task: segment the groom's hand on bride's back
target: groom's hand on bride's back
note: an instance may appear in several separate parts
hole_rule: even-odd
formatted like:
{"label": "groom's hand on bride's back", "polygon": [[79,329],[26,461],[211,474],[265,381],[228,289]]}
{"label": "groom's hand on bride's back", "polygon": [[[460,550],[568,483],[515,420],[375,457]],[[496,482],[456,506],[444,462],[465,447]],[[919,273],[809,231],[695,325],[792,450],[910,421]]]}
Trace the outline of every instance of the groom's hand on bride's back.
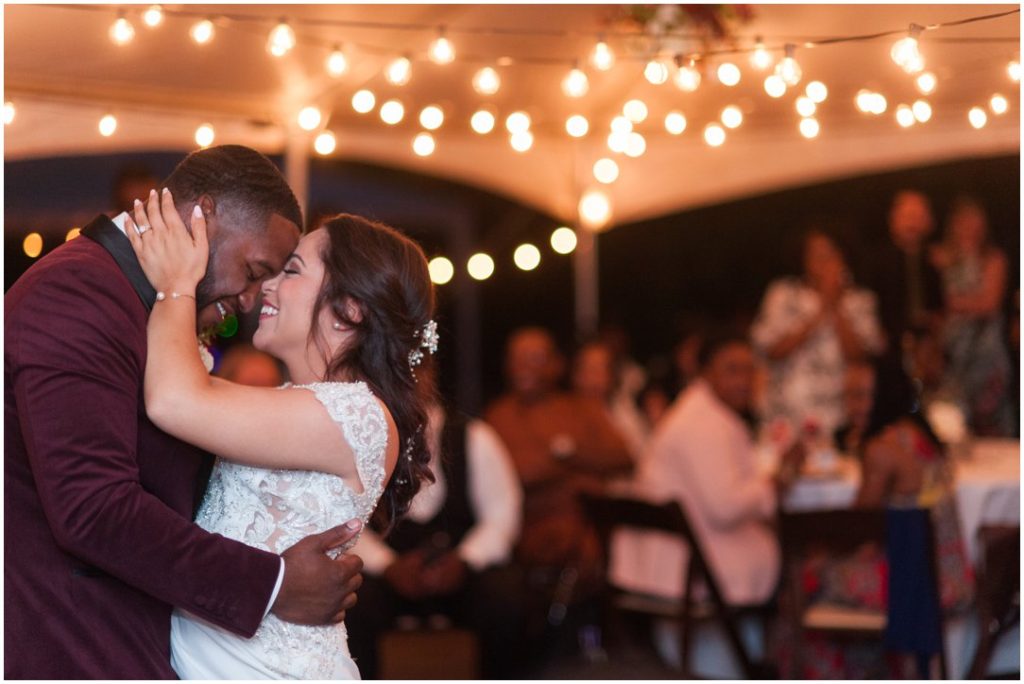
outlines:
{"label": "groom's hand on bride's back", "polygon": [[356,555],[342,554],[335,560],[326,555],[327,551],[338,547],[355,538],[361,528],[359,521],[352,521],[319,534],[308,536],[282,553],[285,563],[285,573],[281,588],[271,610],[282,620],[298,624],[321,625],[343,621],[346,611],[356,604],[356,591],[362,583],[362,560]]}

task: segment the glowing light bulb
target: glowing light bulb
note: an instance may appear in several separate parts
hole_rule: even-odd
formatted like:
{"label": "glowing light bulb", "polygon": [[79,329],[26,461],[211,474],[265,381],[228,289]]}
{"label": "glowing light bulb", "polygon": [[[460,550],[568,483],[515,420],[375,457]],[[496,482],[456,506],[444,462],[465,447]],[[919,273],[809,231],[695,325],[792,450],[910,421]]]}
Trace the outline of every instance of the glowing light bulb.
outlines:
{"label": "glowing light bulb", "polygon": [[72,227],[66,234],[65,238],[65,242],[68,242],[78,237],[81,232],[81,228],[77,227]]}
{"label": "glowing light bulb", "polygon": [[927,101],[919,99],[913,103],[911,109],[916,120],[921,123],[929,121],[932,116],[932,107]]}
{"label": "glowing light bulb", "polygon": [[987,124],[988,118],[986,112],[979,107],[973,107],[968,113],[968,119],[971,125],[976,129],[981,129]]}
{"label": "glowing light bulb", "polygon": [[731,87],[737,85],[741,79],[741,71],[736,65],[730,62],[726,62],[719,65],[717,72],[718,79],[724,86]]}
{"label": "glowing light bulb", "polygon": [[501,82],[500,76],[492,67],[485,67],[477,71],[472,80],[473,87],[479,94],[486,95],[492,95],[498,92]]}
{"label": "glowing light bulb", "polygon": [[319,109],[313,106],[307,106],[300,111],[297,118],[298,125],[304,130],[311,131],[315,129],[320,125],[322,118],[322,114]]}
{"label": "glowing light bulb", "polygon": [[917,77],[915,82],[918,89],[922,94],[930,94],[935,90],[937,83],[937,79],[934,73],[930,72],[924,72]]}
{"label": "glowing light bulb", "polygon": [[633,123],[626,116],[617,116],[613,118],[610,127],[611,131],[615,133],[630,133],[633,129]]}
{"label": "glowing light bulb", "polygon": [[675,83],[677,87],[685,92],[693,92],[700,86],[701,80],[701,76],[700,72],[696,67],[692,59],[690,63],[679,68],[675,76]]}
{"label": "glowing light bulb", "polygon": [[581,70],[577,68],[573,68],[563,80],[561,85],[563,93],[569,97],[578,98],[583,96],[589,91],[589,82],[585,73]]}
{"label": "glowing light bulb", "polygon": [[1006,98],[1000,94],[994,94],[990,100],[990,110],[997,115],[1002,115],[1008,111],[1009,104]]}
{"label": "glowing light bulb", "polygon": [[314,148],[317,153],[325,156],[333,153],[336,148],[336,138],[330,131],[324,131],[317,136],[314,142]]}
{"label": "glowing light bulb", "polygon": [[509,133],[514,134],[528,131],[531,124],[531,120],[528,114],[522,111],[517,111],[510,114],[506,119],[505,125]]}
{"label": "glowing light bulb", "polygon": [[815,114],[817,107],[814,101],[810,97],[802,96],[797,99],[795,104],[797,112],[803,117],[810,117]]}
{"label": "glowing light bulb", "polygon": [[382,104],[379,112],[381,120],[388,125],[395,125],[401,122],[404,117],[405,111],[404,106],[399,100],[391,99]]}
{"label": "glowing light bulb", "polygon": [[764,82],[764,88],[767,94],[773,98],[781,98],[786,92],[787,88],[786,84],[781,77],[776,74],[774,74],[767,77]]}
{"label": "glowing light bulb", "polygon": [[659,60],[650,60],[645,67],[644,75],[648,82],[654,85],[659,85],[663,84],[668,80],[669,74],[669,70],[666,64]]}
{"label": "glowing light bulb", "polygon": [[794,86],[802,79],[802,69],[794,58],[795,46],[790,44],[785,47],[785,57],[776,65],[775,74],[780,77],[787,86]]}
{"label": "glowing light bulb", "polygon": [[855,102],[859,110],[865,113],[879,115],[885,112],[887,108],[887,100],[883,95],[864,89],[857,92]]}
{"label": "glowing light bulb", "polygon": [[755,69],[763,71],[769,68],[773,62],[773,58],[771,54],[760,40],[758,40],[755,49],[751,55],[750,62]]}
{"label": "glowing light bulb", "polygon": [[666,115],[664,123],[667,132],[673,135],[679,135],[685,131],[687,124],[686,116],[682,113],[677,111],[672,111]]}
{"label": "glowing light bulb", "polygon": [[642,134],[635,132],[629,134],[624,152],[628,156],[632,158],[637,158],[643,155],[646,150],[646,141]]}
{"label": "glowing light bulb", "polygon": [[204,19],[194,24],[190,30],[190,36],[194,42],[200,45],[204,45],[208,43],[213,39],[215,31],[213,22],[208,19]]}
{"label": "glowing light bulb", "polygon": [[467,270],[470,276],[476,280],[481,281],[488,279],[494,273],[495,265],[493,258],[484,253],[476,253],[470,257],[467,263]]}
{"label": "glowing light bulb", "polygon": [[552,248],[556,253],[564,255],[568,254],[574,251],[577,245],[578,240],[575,231],[567,227],[563,226],[555,229],[552,233],[550,239],[550,243]]}
{"label": "glowing light bulb", "polygon": [[348,69],[348,60],[345,54],[339,47],[335,47],[327,58],[325,63],[326,69],[329,75],[335,78],[342,76]]}
{"label": "glowing light bulb", "polygon": [[421,132],[415,136],[412,144],[414,153],[421,157],[429,156],[434,153],[436,147],[436,143],[432,135],[426,132]]}
{"label": "glowing light bulb", "polygon": [[619,166],[615,161],[609,158],[601,158],[593,165],[593,174],[596,180],[603,184],[612,184],[619,176]]}
{"label": "glowing light bulb", "polygon": [[805,89],[805,93],[810,100],[816,104],[820,104],[826,100],[828,95],[828,89],[821,81],[813,81],[808,83]]}
{"label": "glowing light bulb", "polygon": [[729,105],[722,110],[720,114],[720,120],[727,128],[734,129],[739,127],[743,121],[743,114],[740,108],[734,105]]}
{"label": "glowing light bulb", "polygon": [[709,146],[716,147],[720,146],[726,141],[726,134],[724,129],[717,124],[711,123],[706,126],[704,130],[704,137],[705,141]]}
{"label": "glowing light bulb", "polygon": [[819,134],[820,130],[820,126],[817,120],[813,118],[803,118],[799,125],[799,129],[802,136],[808,139],[816,138]]}
{"label": "glowing light bulb", "polygon": [[640,123],[647,119],[648,113],[648,107],[643,101],[636,99],[627,102],[623,108],[623,113],[626,118],[633,123]]}
{"label": "glowing light bulb", "polygon": [[116,118],[112,114],[107,114],[101,118],[98,125],[98,129],[101,135],[105,137],[110,137],[116,130],[118,123]]}
{"label": "glowing light bulb", "polygon": [[494,114],[487,110],[482,109],[475,112],[471,118],[471,126],[476,133],[483,135],[489,133],[494,129],[496,121]]}
{"label": "glowing light bulb", "polygon": [[429,58],[435,63],[441,65],[449,64],[455,60],[455,50],[453,44],[447,39],[442,31],[440,35],[431,44],[429,50]]}
{"label": "glowing light bulb", "polygon": [[518,246],[515,250],[513,255],[513,259],[516,266],[522,270],[527,271],[533,270],[539,266],[541,259],[541,254],[539,250],[535,245],[529,243],[525,243]]}
{"label": "glowing light bulb", "polygon": [[888,104],[886,98],[881,93],[874,93],[872,97],[871,106],[871,113],[878,115],[882,114],[887,110]]}
{"label": "glowing light bulb", "polygon": [[1007,70],[1009,76],[1012,81],[1020,83],[1021,77],[1021,66],[1018,60],[1014,60],[1009,63]]}
{"label": "glowing light bulb", "polygon": [[512,133],[510,137],[510,146],[516,151],[522,153],[528,151],[532,147],[534,140],[533,134],[528,130],[523,130]]}
{"label": "glowing light bulb", "polygon": [[599,190],[589,190],[583,194],[578,205],[578,211],[581,222],[584,226],[592,230],[598,230],[607,224],[611,215],[611,202],[605,193]]}
{"label": "glowing light bulb", "polygon": [[162,9],[160,5],[151,5],[143,14],[143,21],[148,27],[153,28],[157,27],[162,23],[164,18]]}
{"label": "glowing light bulb", "polygon": [[213,142],[215,138],[215,131],[211,124],[201,124],[196,130],[194,137],[196,144],[203,148],[209,147]]}
{"label": "glowing light bulb", "polygon": [[16,111],[14,104],[10,101],[4,101],[3,114],[4,125],[10,125],[13,121],[15,119]]}
{"label": "glowing light bulb", "polygon": [[444,111],[438,106],[434,105],[430,105],[421,110],[419,117],[420,124],[427,130],[436,130],[442,126],[444,121]]}
{"label": "glowing light bulb", "polygon": [[897,41],[893,45],[890,51],[890,55],[893,61],[907,73],[918,73],[924,69],[924,61],[919,49],[918,36],[922,28],[912,24],[910,28],[909,35]]}
{"label": "glowing light bulb", "polygon": [[861,89],[857,94],[855,98],[855,104],[860,111],[864,113],[870,113],[872,108],[871,104],[873,93],[866,89]]}
{"label": "glowing light bulb", "polygon": [[454,266],[450,260],[444,257],[441,256],[432,258],[428,263],[428,269],[430,276],[432,282],[437,285],[444,285],[451,281],[454,275]]}
{"label": "glowing light bulb", "polygon": [[404,86],[410,81],[412,72],[411,63],[409,59],[405,57],[399,57],[390,63],[385,72],[385,77],[387,81],[393,85],[400,86]]}
{"label": "glowing light bulb", "polygon": [[570,136],[577,138],[585,136],[589,130],[589,122],[583,115],[573,115],[568,118],[566,122],[566,130]]}
{"label": "glowing light bulb", "polygon": [[906,128],[912,126],[916,121],[912,108],[905,104],[901,104],[896,107],[895,115],[897,122],[901,127]]}
{"label": "glowing light bulb", "polygon": [[601,71],[608,71],[614,66],[615,60],[614,54],[605,41],[599,40],[591,54],[590,61],[593,67]]}
{"label": "glowing light bulb", "polygon": [[608,136],[607,145],[610,151],[617,153],[624,153],[628,145],[631,132],[614,131]]}
{"label": "glowing light bulb", "polygon": [[282,57],[295,47],[296,41],[295,31],[286,23],[282,19],[269,34],[267,44],[267,49],[274,57]]}
{"label": "glowing light bulb", "polygon": [[352,98],[352,106],[355,111],[361,114],[365,114],[370,112],[376,107],[376,98],[372,91],[364,89],[356,92]]}
{"label": "glowing light bulb", "polygon": [[109,29],[109,37],[116,45],[125,45],[132,41],[135,35],[135,31],[133,26],[124,16],[120,16]]}
{"label": "glowing light bulb", "polygon": [[23,239],[23,250],[26,255],[31,258],[37,258],[41,253],[44,245],[42,236],[36,232],[31,232]]}

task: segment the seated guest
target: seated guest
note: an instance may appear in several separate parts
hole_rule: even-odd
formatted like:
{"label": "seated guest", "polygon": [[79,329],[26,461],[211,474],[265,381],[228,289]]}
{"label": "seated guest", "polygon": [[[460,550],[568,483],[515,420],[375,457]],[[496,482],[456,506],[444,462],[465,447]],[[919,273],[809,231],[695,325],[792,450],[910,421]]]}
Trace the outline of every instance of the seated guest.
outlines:
{"label": "seated guest", "polygon": [[541,328],[523,328],[513,333],[508,342],[506,356],[507,393],[493,402],[486,411],[485,418],[506,444],[524,490],[523,527],[516,553],[517,560],[535,576],[546,575],[548,570],[573,569],[581,584],[593,587],[600,578],[600,555],[598,539],[586,520],[576,497],[580,491],[602,492],[610,479],[628,473],[633,466],[628,447],[606,416],[600,402],[566,393],[558,389],[564,363],[550,334]]}
{"label": "seated guest", "polygon": [[847,363],[862,360],[881,351],[883,340],[876,312],[875,295],[869,291],[854,286],[844,257],[835,240],[821,229],[815,228],[806,233],[803,240],[803,275],[801,279],[785,278],[770,284],[750,335],[759,352],[768,360],[770,371],[765,407],[767,420],[784,417],[796,432],[810,426],[829,435],[842,421],[842,389],[844,368]]}
{"label": "seated guest", "polygon": [[834,440],[839,452],[852,455],[861,453],[862,440],[868,426],[875,389],[875,370],[873,365],[865,361],[859,361],[847,365],[844,376],[843,397],[845,412],[845,420],[842,426],[835,431]]}
{"label": "seated guest", "polygon": [[284,375],[278,362],[272,357],[248,344],[236,344],[226,352],[216,372],[217,376],[233,382],[252,386],[271,387],[278,387],[284,383]]}
{"label": "seated guest", "polygon": [[600,403],[604,408],[607,416],[629,446],[632,457],[636,460],[642,454],[650,429],[644,417],[640,412],[634,399],[627,393],[620,392],[618,386],[619,376],[611,349],[601,342],[595,341],[582,345],[578,350],[573,361],[572,383],[574,392],[578,395]]}
{"label": "seated guest", "polygon": [[364,559],[364,582],[360,590],[360,603],[346,614],[350,648],[365,679],[378,677],[377,638],[394,627],[398,616],[415,616],[429,621],[435,615],[444,615],[457,626],[474,631],[480,637],[483,678],[498,678],[518,675],[520,656],[517,646],[522,630],[522,579],[508,563],[519,530],[522,494],[505,446],[492,428],[482,421],[467,419],[457,413],[447,416],[438,404],[429,408],[428,442],[435,481],[423,487],[413,501],[405,519],[384,540],[372,529],[366,529],[352,552]]}

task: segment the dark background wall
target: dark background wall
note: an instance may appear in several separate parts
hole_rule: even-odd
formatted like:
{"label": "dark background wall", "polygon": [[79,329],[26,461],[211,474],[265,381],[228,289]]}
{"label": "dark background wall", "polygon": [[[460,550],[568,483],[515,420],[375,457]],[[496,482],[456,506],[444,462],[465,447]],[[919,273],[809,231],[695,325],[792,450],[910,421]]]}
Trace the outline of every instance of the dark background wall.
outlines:
{"label": "dark background wall", "polygon": [[[892,194],[904,187],[918,187],[932,198],[940,229],[950,202],[957,192],[972,192],[988,206],[995,240],[1011,255],[1011,292],[1019,288],[1020,157],[1013,156],[962,161],[841,180],[752,197],[620,227],[599,236],[601,319],[622,325],[632,337],[633,355],[642,361],[668,351],[675,342],[677,319],[690,315],[747,320],[754,314],[769,280],[797,269],[795,241],[809,220],[817,219],[840,225],[853,249],[854,274],[870,255],[871,246],[886,238],[885,216]],[[342,211],[362,214],[390,223],[419,240],[428,256],[443,254],[453,260],[459,273],[450,284],[438,288],[443,390],[465,409],[476,410],[501,390],[501,357],[507,333],[523,324],[538,324],[551,328],[567,352],[574,345],[572,257],[556,255],[547,244],[556,220],[496,195],[449,182],[359,163],[314,159],[310,173],[310,218]],[[20,242],[29,231],[43,233],[47,252],[60,244],[67,230],[111,209],[111,189],[118,170],[128,162],[145,162],[159,178],[167,175],[182,155],[176,152],[91,156],[5,163],[5,291],[34,260],[24,257]],[[464,273],[465,260],[475,251],[488,251],[496,260],[496,272],[489,281],[475,282]],[[537,244],[543,255],[540,267],[531,273],[517,270],[510,259],[515,246],[526,240]]]}

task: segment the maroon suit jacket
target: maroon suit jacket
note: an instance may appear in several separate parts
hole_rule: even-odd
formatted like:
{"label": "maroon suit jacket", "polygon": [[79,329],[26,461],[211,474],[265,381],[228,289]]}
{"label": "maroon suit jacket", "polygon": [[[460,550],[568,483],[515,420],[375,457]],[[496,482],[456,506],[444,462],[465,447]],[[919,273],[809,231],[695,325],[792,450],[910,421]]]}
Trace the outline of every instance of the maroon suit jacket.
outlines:
{"label": "maroon suit jacket", "polygon": [[143,377],[146,355],[146,322],[153,294],[130,250],[129,242],[105,216],[86,229],[107,236],[107,248],[85,236],[62,245],[30,268],[5,295],[5,467],[4,498],[5,678],[174,678],[169,662],[170,613],[174,605],[248,638],[258,628],[280,570],[279,557],[206,532],[191,522],[204,455],[198,450],[162,432],[147,419],[143,404]]}

